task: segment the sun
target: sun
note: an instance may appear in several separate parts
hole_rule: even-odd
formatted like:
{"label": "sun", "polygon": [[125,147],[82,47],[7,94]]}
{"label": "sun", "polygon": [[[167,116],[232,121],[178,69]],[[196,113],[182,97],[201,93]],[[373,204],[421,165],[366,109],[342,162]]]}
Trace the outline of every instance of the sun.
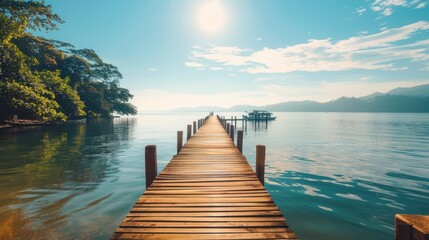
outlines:
{"label": "sun", "polygon": [[227,19],[227,15],[224,7],[219,0],[205,0],[199,7],[197,11],[196,20],[198,27],[205,33],[210,34],[214,34],[220,31],[225,27]]}

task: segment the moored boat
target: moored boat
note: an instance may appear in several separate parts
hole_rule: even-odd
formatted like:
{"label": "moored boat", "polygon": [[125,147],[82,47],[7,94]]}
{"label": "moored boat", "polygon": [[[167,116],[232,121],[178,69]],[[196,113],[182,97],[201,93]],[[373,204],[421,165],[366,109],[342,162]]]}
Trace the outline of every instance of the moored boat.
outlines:
{"label": "moored boat", "polygon": [[269,121],[274,120],[278,117],[276,117],[272,115],[273,113],[263,110],[254,110],[251,112],[246,112],[249,114],[246,116],[242,115],[245,120],[256,121]]}

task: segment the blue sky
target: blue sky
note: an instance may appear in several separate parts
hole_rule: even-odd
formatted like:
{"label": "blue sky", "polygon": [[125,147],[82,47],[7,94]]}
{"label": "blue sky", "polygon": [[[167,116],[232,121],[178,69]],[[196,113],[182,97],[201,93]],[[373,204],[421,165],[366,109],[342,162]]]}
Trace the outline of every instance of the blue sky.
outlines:
{"label": "blue sky", "polygon": [[264,105],[286,101],[313,100],[325,102],[342,96],[362,96],[378,91],[384,92],[396,87],[404,87],[429,83],[429,0],[276,0],[255,1],[233,0],[164,0],[160,1],[126,0],[88,0],[58,1],[47,1],[65,21],[57,31],[36,33],[45,37],[73,43],[78,48],[90,48],[95,50],[104,60],[117,66],[124,76],[120,86],[128,88],[135,96],[132,101],[141,111],[164,110],[182,107],[209,106],[229,106],[241,104]]}

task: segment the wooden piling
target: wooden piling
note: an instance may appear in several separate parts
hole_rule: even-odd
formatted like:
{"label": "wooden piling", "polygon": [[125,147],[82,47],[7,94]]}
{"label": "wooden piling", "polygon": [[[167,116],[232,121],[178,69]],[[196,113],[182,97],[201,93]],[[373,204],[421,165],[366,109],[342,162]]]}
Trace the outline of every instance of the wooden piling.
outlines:
{"label": "wooden piling", "polygon": [[189,124],[188,126],[187,124],[187,139],[188,141],[191,137],[192,127],[193,126]]}
{"label": "wooden piling", "polygon": [[229,136],[230,134],[230,123],[227,123],[226,126],[226,131]]}
{"label": "wooden piling", "polygon": [[238,130],[237,133],[237,147],[241,154],[242,152],[243,154],[243,130]]}
{"label": "wooden piling", "polygon": [[425,215],[423,215],[395,214],[395,240],[429,240],[429,215],[423,216]]}
{"label": "wooden piling", "polygon": [[178,155],[183,145],[183,131],[177,131],[177,153]]}
{"label": "wooden piling", "polygon": [[234,129],[234,125],[230,125],[230,136],[233,142],[234,142],[234,136],[235,132]]}
{"label": "wooden piling", "polygon": [[193,121],[193,136],[196,132],[196,121]]}
{"label": "wooden piling", "polygon": [[151,185],[157,175],[157,162],[156,145],[147,145],[145,148],[145,163],[146,183],[146,190]]}
{"label": "wooden piling", "polygon": [[256,173],[258,178],[262,185],[264,185],[264,181],[265,165],[265,155],[266,149],[265,145],[257,145],[256,148]]}

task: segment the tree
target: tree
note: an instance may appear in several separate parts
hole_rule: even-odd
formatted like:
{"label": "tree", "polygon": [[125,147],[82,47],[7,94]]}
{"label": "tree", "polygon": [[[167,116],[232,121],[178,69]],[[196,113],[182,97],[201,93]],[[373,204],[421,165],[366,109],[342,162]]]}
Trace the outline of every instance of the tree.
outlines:
{"label": "tree", "polygon": [[45,85],[48,90],[52,92],[55,96],[55,100],[59,105],[59,110],[68,118],[79,118],[85,116],[84,105],[79,96],[76,90],[72,88],[69,84],[69,78],[64,79],[60,77],[60,71],[58,70],[56,71],[50,71],[36,72],[40,79],[43,79]]}
{"label": "tree", "polygon": [[44,29],[47,31],[56,29],[56,23],[63,23],[63,20],[58,15],[53,13],[51,5],[45,5],[45,1],[38,1],[4,0],[0,0],[0,10],[2,14],[7,17],[14,22],[26,25],[26,28],[33,30],[40,30]]}
{"label": "tree", "polygon": [[92,49],[75,49],[73,45],[66,43],[34,36],[25,30],[48,30],[56,29],[56,24],[63,22],[59,16],[53,13],[51,5],[45,5],[44,1],[0,0],[0,119],[6,118],[10,115],[18,114],[22,118],[33,118],[45,120],[58,120],[62,121],[68,118],[79,118],[83,116],[92,117],[110,117],[112,113],[127,114],[136,114],[136,108],[128,102],[132,96],[127,89],[119,88],[119,80],[123,77],[117,67],[103,61]]}

